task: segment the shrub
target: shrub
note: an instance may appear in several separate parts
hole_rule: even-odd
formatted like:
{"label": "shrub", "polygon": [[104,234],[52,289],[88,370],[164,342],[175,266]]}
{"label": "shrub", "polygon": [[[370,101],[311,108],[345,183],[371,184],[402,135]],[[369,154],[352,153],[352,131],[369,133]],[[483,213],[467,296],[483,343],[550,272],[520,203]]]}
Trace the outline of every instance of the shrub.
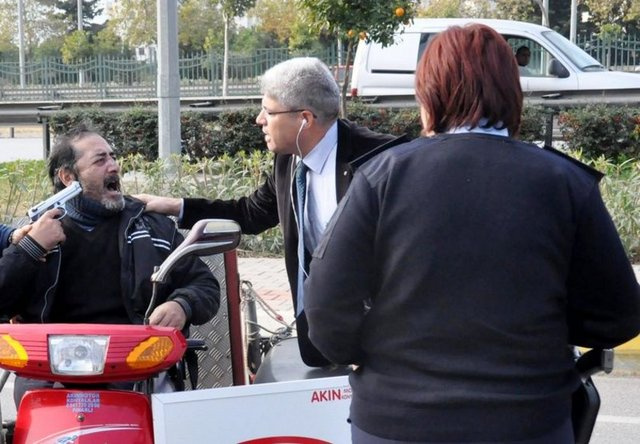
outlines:
{"label": "shrub", "polygon": [[523,109],[519,139],[529,142],[535,142],[544,141],[545,139],[546,128],[548,124],[548,120],[553,117],[553,111],[541,106],[525,106]]}
{"label": "shrub", "polygon": [[[172,169],[167,168],[167,162],[163,160],[147,161],[141,154],[124,157],[120,161],[123,174],[123,189],[128,194],[148,193],[181,197],[204,197],[214,199],[230,199],[248,195],[262,183],[272,167],[272,155],[268,152],[257,152],[250,153],[239,152],[236,156],[224,155],[217,159],[202,159],[195,161],[185,156],[172,159]],[[640,162],[631,159],[618,164],[602,156],[591,160],[583,152],[577,151],[568,154],[593,166],[606,174],[601,184],[602,195],[616,225],[629,257],[635,262],[640,262]],[[44,160],[36,161],[19,161],[0,163],[0,208],[2,222],[9,223],[16,218],[24,216],[28,208],[51,194],[51,185],[46,176]],[[277,227],[256,236],[243,236],[241,248],[253,255],[283,255],[281,230]]]}
{"label": "shrub", "polygon": [[[264,134],[254,121],[261,108],[254,106],[225,111],[216,114],[192,111],[181,114],[181,123],[182,153],[194,160],[201,158],[216,158],[226,154],[234,156],[237,152],[265,151]],[[51,118],[51,128],[55,136],[80,123],[84,123],[96,129],[112,144],[119,157],[141,154],[146,160],[154,161],[158,156],[158,139],[157,132],[158,120],[156,111],[150,108],[136,107],[121,113],[110,113],[98,108],[73,108],[56,113]],[[360,102],[350,102],[347,118],[374,131],[396,135],[407,134],[410,139],[419,137],[421,129],[420,114],[417,106],[412,108],[389,108],[366,105]],[[524,111],[521,139],[531,141],[543,140],[547,111],[540,107],[526,107]]]}
{"label": "shrub", "polygon": [[574,108],[561,112],[558,117],[562,135],[568,149],[583,152],[590,158],[597,158],[602,155],[609,159],[616,161],[623,161],[631,157],[640,157],[640,109],[629,107],[612,107],[600,104]]}

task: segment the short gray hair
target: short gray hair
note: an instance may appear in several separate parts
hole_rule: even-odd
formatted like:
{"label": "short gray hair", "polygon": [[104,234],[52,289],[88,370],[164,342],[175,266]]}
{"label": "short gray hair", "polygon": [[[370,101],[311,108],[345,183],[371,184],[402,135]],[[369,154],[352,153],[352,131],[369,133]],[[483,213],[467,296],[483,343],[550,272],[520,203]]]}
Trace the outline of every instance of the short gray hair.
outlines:
{"label": "short gray hair", "polygon": [[313,112],[320,121],[325,122],[334,120],[338,117],[340,102],[340,91],[337,83],[327,66],[317,58],[311,57],[298,57],[279,63],[265,72],[261,80],[261,92],[289,109],[307,109]]}

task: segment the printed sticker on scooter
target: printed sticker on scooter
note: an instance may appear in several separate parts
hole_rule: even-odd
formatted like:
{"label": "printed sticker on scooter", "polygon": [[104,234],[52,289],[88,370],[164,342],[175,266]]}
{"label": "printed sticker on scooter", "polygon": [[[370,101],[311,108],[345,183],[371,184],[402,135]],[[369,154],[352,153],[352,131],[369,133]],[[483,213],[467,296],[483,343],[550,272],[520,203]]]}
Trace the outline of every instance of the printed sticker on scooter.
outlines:
{"label": "printed sticker on scooter", "polygon": [[101,402],[99,393],[95,392],[89,392],[83,393],[67,393],[66,407],[75,413],[92,413],[96,409],[100,409]]}

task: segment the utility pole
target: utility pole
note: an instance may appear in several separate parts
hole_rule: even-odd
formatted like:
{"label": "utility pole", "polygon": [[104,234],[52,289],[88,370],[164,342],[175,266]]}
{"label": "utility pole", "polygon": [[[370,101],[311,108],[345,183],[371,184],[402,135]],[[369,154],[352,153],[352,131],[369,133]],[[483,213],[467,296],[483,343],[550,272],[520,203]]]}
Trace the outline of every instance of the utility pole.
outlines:
{"label": "utility pole", "polygon": [[178,64],[178,43],[177,6],[175,0],[157,0],[157,14],[158,72],[157,83],[158,117],[159,158],[167,159],[173,154],[181,154],[180,116],[180,86]]}
{"label": "utility pole", "polygon": [[23,89],[25,88],[25,61],[24,38],[24,26],[23,28],[24,13],[23,0],[18,0],[18,24],[19,44],[18,42],[19,50],[19,68],[20,88]]}
{"label": "utility pole", "polygon": [[[77,0],[77,27],[78,31],[82,32],[83,30],[83,4],[82,0]],[[82,69],[83,68],[79,68],[79,86],[83,86],[84,82],[84,73]]]}
{"label": "utility pole", "polygon": [[81,0],[77,0],[77,29],[80,31],[84,30],[83,29],[83,19],[82,21],[83,15],[83,1]]}
{"label": "utility pole", "polygon": [[549,21],[548,6],[549,0],[534,0],[534,1],[539,7],[541,11],[541,18],[542,16],[541,24],[544,26],[549,27]]}
{"label": "utility pole", "polygon": [[577,27],[577,0],[571,0],[570,19],[570,41],[575,44],[576,41]]}

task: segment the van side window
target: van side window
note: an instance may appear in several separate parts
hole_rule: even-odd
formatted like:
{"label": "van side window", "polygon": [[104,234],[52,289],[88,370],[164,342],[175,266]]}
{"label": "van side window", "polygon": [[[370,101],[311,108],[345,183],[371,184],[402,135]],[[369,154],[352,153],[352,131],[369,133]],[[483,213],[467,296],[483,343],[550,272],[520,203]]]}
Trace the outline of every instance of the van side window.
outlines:
{"label": "van side window", "polygon": [[417,55],[416,64],[420,61],[421,57],[429,43],[431,38],[437,34],[434,33],[422,33],[420,37],[418,51]]}
{"label": "van side window", "polygon": [[519,36],[503,35],[512,48],[519,66],[520,75],[524,77],[558,77],[550,72],[548,68],[551,64],[552,57],[550,53],[535,41]]}

